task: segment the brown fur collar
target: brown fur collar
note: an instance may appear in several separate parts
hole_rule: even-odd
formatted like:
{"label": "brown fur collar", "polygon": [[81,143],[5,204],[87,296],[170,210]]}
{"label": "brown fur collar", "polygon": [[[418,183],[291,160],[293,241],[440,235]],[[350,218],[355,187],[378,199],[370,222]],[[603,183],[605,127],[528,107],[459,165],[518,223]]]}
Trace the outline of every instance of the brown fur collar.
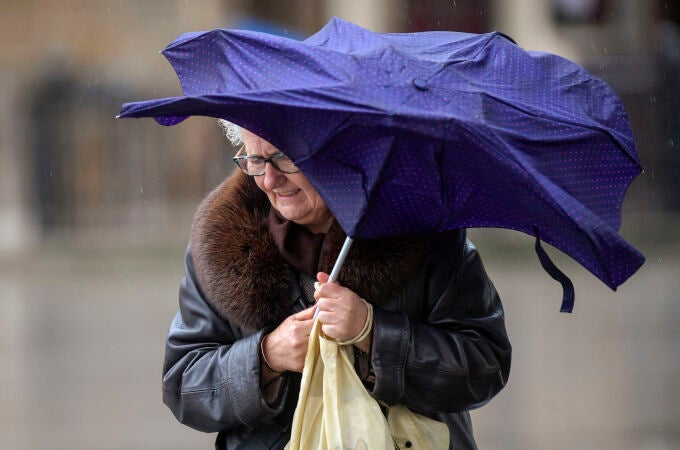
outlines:
{"label": "brown fur collar", "polygon": [[[251,178],[239,171],[216,188],[202,203],[195,216],[191,239],[191,252],[198,282],[205,296],[220,315],[240,327],[252,330],[276,325],[289,315],[291,302],[288,287],[290,267],[279,252],[266,224],[270,206],[268,199]],[[339,281],[376,305],[387,301],[395,290],[402,287],[423,261],[426,242],[425,238],[383,238],[355,241],[339,277]],[[322,247],[319,265],[320,270],[330,271],[345,237],[341,228],[336,223],[327,234]]]}

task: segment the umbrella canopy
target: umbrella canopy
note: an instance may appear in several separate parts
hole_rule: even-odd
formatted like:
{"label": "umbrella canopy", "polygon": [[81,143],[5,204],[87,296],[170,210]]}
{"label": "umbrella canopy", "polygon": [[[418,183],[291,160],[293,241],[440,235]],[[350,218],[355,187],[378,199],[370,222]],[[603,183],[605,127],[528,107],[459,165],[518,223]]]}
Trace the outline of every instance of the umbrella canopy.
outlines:
{"label": "umbrella canopy", "polygon": [[538,237],[565,252],[614,290],[644,263],[644,256],[618,235],[624,192],[641,169],[626,112],[616,94],[604,83],[574,63],[553,54],[525,51],[501,33],[476,34],[445,32],[398,34],[374,33],[335,17],[319,32],[303,41],[249,31],[217,30],[181,35],[162,52],[177,72],[184,96],[123,104],[120,117],[153,117],[162,125],[173,125],[194,114],[227,119],[248,129],[274,144],[293,160],[319,192],[348,236],[357,238],[430,233],[456,228],[497,227],[521,231]]}

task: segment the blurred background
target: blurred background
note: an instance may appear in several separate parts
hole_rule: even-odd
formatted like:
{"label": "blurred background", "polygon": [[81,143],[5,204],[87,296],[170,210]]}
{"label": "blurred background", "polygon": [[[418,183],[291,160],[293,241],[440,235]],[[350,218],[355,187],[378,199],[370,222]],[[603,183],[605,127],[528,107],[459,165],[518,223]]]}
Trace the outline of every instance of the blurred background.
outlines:
{"label": "blurred background", "polygon": [[562,289],[543,272],[533,252],[531,237],[502,230],[472,230],[471,234],[504,301],[514,354],[510,384],[489,404],[472,415],[481,449],[680,449],[680,397],[676,386],[680,376],[680,102],[680,2],[655,0],[296,0],[281,2],[273,0],[0,0],[0,430],[0,449],[166,449],[211,448],[214,437],[181,426],[161,403],[161,368],[166,331],[177,306],[177,287],[183,275],[182,259],[194,210],[202,198],[231,171],[231,152],[213,119],[195,118],[167,129],[150,120],[114,120],[122,102],[180,94],[179,84],[170,66],[158,52],[182,32],[224,27],[249,28],[304,39],[336,15],[376,31],[407,32],[438,29],[474,32],[503,31],[527,49],[549,51],[574,60],[610,83],[627,107],[645,171],[632,185],[625,198],[622,235],[648,256],[644,267],[615,292],[552,248],[555,262],[573,278],[577,296],[573,315],[558,313]]}

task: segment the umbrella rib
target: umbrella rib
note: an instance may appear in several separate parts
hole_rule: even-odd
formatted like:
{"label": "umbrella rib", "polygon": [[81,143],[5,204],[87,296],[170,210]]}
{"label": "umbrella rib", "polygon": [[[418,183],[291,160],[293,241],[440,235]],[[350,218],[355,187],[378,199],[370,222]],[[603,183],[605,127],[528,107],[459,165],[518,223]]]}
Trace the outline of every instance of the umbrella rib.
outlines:
{"label": "umbrella rib", "polygon": [[[529,108],[523,108],[515,104],[509,102],[502,98],[486,93],[481,93],[481,95],[492,99],[512,109],[514,109],[532,117],[542,119],[577,128],[586,129],[607,135],[611,139],[623,150],[627,157],[639,167],[641,168],[639,161],[631,155],[627,146],[621,142],[619,138],[607,130],[595,125],[579,123],[574,120],[570,120],[561,118],[557,118],[543,115],[534,111]],[[586,114],[585,118],[589,119]]]}

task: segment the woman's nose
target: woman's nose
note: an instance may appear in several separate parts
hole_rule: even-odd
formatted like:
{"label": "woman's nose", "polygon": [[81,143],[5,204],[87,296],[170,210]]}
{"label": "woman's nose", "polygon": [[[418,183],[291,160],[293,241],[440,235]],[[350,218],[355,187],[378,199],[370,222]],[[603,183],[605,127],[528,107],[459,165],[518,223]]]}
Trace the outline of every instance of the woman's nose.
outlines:
{"label": "woman's nose", "polygon": [[263,176],[263,184],[266,189],[273,189],[280,185],[285,178],[285,174],[280,171],[270,162],[265,164],[265,170]]}

